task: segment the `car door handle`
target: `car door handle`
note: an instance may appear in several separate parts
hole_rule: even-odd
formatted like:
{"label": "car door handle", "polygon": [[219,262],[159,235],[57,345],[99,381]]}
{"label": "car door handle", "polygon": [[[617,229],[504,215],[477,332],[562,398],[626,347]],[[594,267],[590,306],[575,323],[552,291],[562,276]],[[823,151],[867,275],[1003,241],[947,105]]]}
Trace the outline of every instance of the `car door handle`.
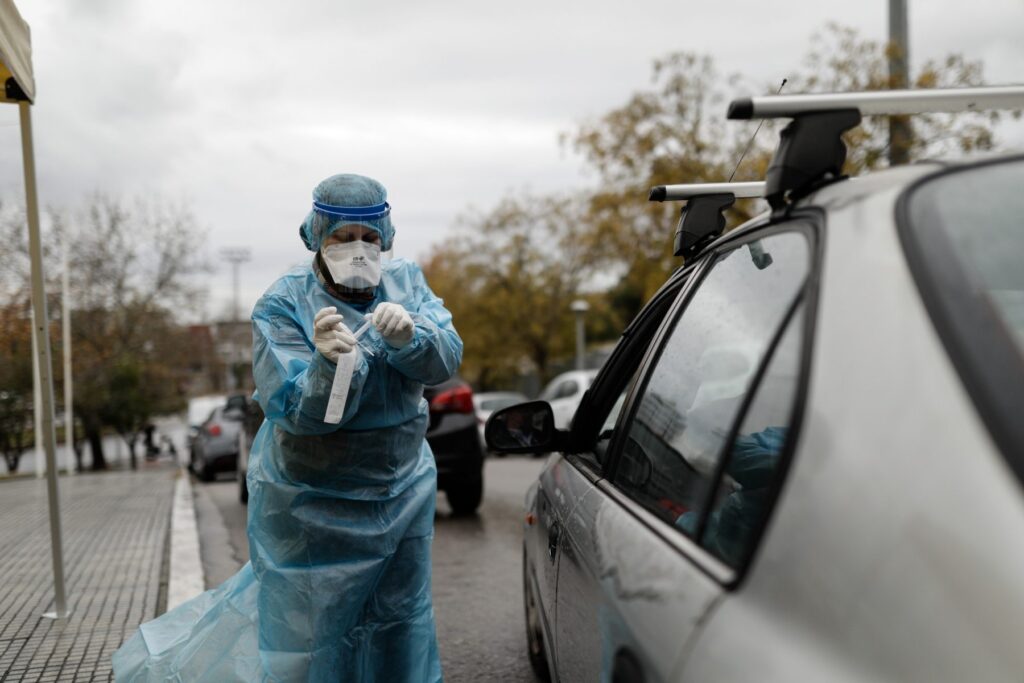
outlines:
{"label": "car door handle", "polygon": [[560,529],[557,522],[553,522],[549,528],[548,541],[548,551],[550,560],[554,562],[557,552],[560,533]]}

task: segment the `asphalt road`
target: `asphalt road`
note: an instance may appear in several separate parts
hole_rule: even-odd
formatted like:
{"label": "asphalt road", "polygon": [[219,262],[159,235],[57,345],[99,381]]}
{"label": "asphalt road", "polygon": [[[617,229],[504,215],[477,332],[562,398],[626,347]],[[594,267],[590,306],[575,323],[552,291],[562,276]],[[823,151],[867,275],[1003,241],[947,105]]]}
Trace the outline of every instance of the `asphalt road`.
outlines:
{"label": "asphalt road", "polygon": [[[446,681],[536,681],[527,662],[521,586],[521,548],[524,494],[542,466],[543,459],[490,458],[485,465],[485,499],[476,517],[453,517],[442,493],[438,499],[433,557],[433,595],[440,651]],[[245,533],[246,508],[238,502],[238,485],[232,478],[204,485],[193,478],[203,563],[207,587],[217,586],[248,560],[248,545]]]}

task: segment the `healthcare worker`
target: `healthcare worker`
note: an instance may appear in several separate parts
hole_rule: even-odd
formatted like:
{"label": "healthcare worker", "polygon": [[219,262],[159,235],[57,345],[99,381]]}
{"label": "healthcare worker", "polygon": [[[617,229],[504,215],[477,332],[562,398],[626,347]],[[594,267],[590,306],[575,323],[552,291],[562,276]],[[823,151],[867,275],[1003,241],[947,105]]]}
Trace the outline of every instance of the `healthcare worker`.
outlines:
{"label": "healthcare worker", "polygon": [[[253,309],[255,395],[267,417],[251,447],[248,475],[250,563],[228,581],[146,625],[114,655],[116,680],[441,681],[430,589],[431,549],[436,483],[436,468],[425,435],[429,419],[422,385],[440,383],[453,375],[461,362],[462,343],[441,300],[431,292],[418,265],[401,259],[382,260],[382,252],[390,251],[395,234],[383,185],[359,175],[335,175],[315,187],[313,208],[299,230],[304,243],[314,254],[312,262],[279,278]],[[331,399],[338,366],[349,381],[347,393]],[[340,415],[324,420],[341,399],[345,403]]]}

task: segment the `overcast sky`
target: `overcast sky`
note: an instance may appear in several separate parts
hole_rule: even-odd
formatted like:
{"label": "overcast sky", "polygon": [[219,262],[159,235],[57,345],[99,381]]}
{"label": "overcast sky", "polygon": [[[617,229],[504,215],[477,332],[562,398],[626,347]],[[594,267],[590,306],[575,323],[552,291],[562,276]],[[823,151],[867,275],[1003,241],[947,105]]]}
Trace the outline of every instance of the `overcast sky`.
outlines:
{"label": "overcast sky", "polygon": [[[762,0],[587,2],[336,2],[301,0],[273,3],[233,0],[19,0],[19,10],[32,29],[37,88],[34,118],[40,200],[45,205],[74,205],[95,189],[126,197],[150,193],[189,202],[209,237],[201,248],[214,257],[222,247],[248,246],[253,254],[242,275],[242,303],[247,309],[280,272],[309,258],[296,234],[318,180],[339,171],[374,175],[388,187],[397,231],[395,254],[415,258],[449,235],[458,215],[471,206],[487,209],[509,190],[558,191],[592,185],[578,157],[559,148],[558,135],[623,103],[631,93],[650,84],[652,60],[679,49],[711,54],[722,72],[741,72],[750,83],[776,82],[796,68],[806,51],[809,37],[831,20],[858,28],[866,38],[886,39],[886,0]],[[910,49],[913,65],[954,51],[984,62],[988,83],[1024,83],[1024,0],[910,0]],[[0,107],[0,198],[23,197],[16,107]],[[205,315],[220,315],[231,296],[230,270],[223,265],[208,279],[213,297]],[[1024,122],[1000,129],[1017,146],[1024,140]]]}

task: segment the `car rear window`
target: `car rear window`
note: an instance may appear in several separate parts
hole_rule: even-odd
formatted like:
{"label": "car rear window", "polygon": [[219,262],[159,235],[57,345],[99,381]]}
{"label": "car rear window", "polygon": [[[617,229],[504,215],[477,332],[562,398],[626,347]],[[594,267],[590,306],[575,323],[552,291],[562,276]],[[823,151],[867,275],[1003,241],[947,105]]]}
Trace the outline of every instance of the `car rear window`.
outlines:
{"label": "car rear window", "polygon": [[517,404],[524,400],[516,397],[503,397],[501,398],[486,399],[481,402],[481,409],[483,410],[494,411]]}
{"label": "car rear window", "polygon": [[906,193],[899,205],[900,232],[913,272],[935,325],[985,423],[1018,474],[1024,480],[1024,422],[1017,417],[1024,398],[1024,158],[1017,157],[950,170],[920,182]]}

